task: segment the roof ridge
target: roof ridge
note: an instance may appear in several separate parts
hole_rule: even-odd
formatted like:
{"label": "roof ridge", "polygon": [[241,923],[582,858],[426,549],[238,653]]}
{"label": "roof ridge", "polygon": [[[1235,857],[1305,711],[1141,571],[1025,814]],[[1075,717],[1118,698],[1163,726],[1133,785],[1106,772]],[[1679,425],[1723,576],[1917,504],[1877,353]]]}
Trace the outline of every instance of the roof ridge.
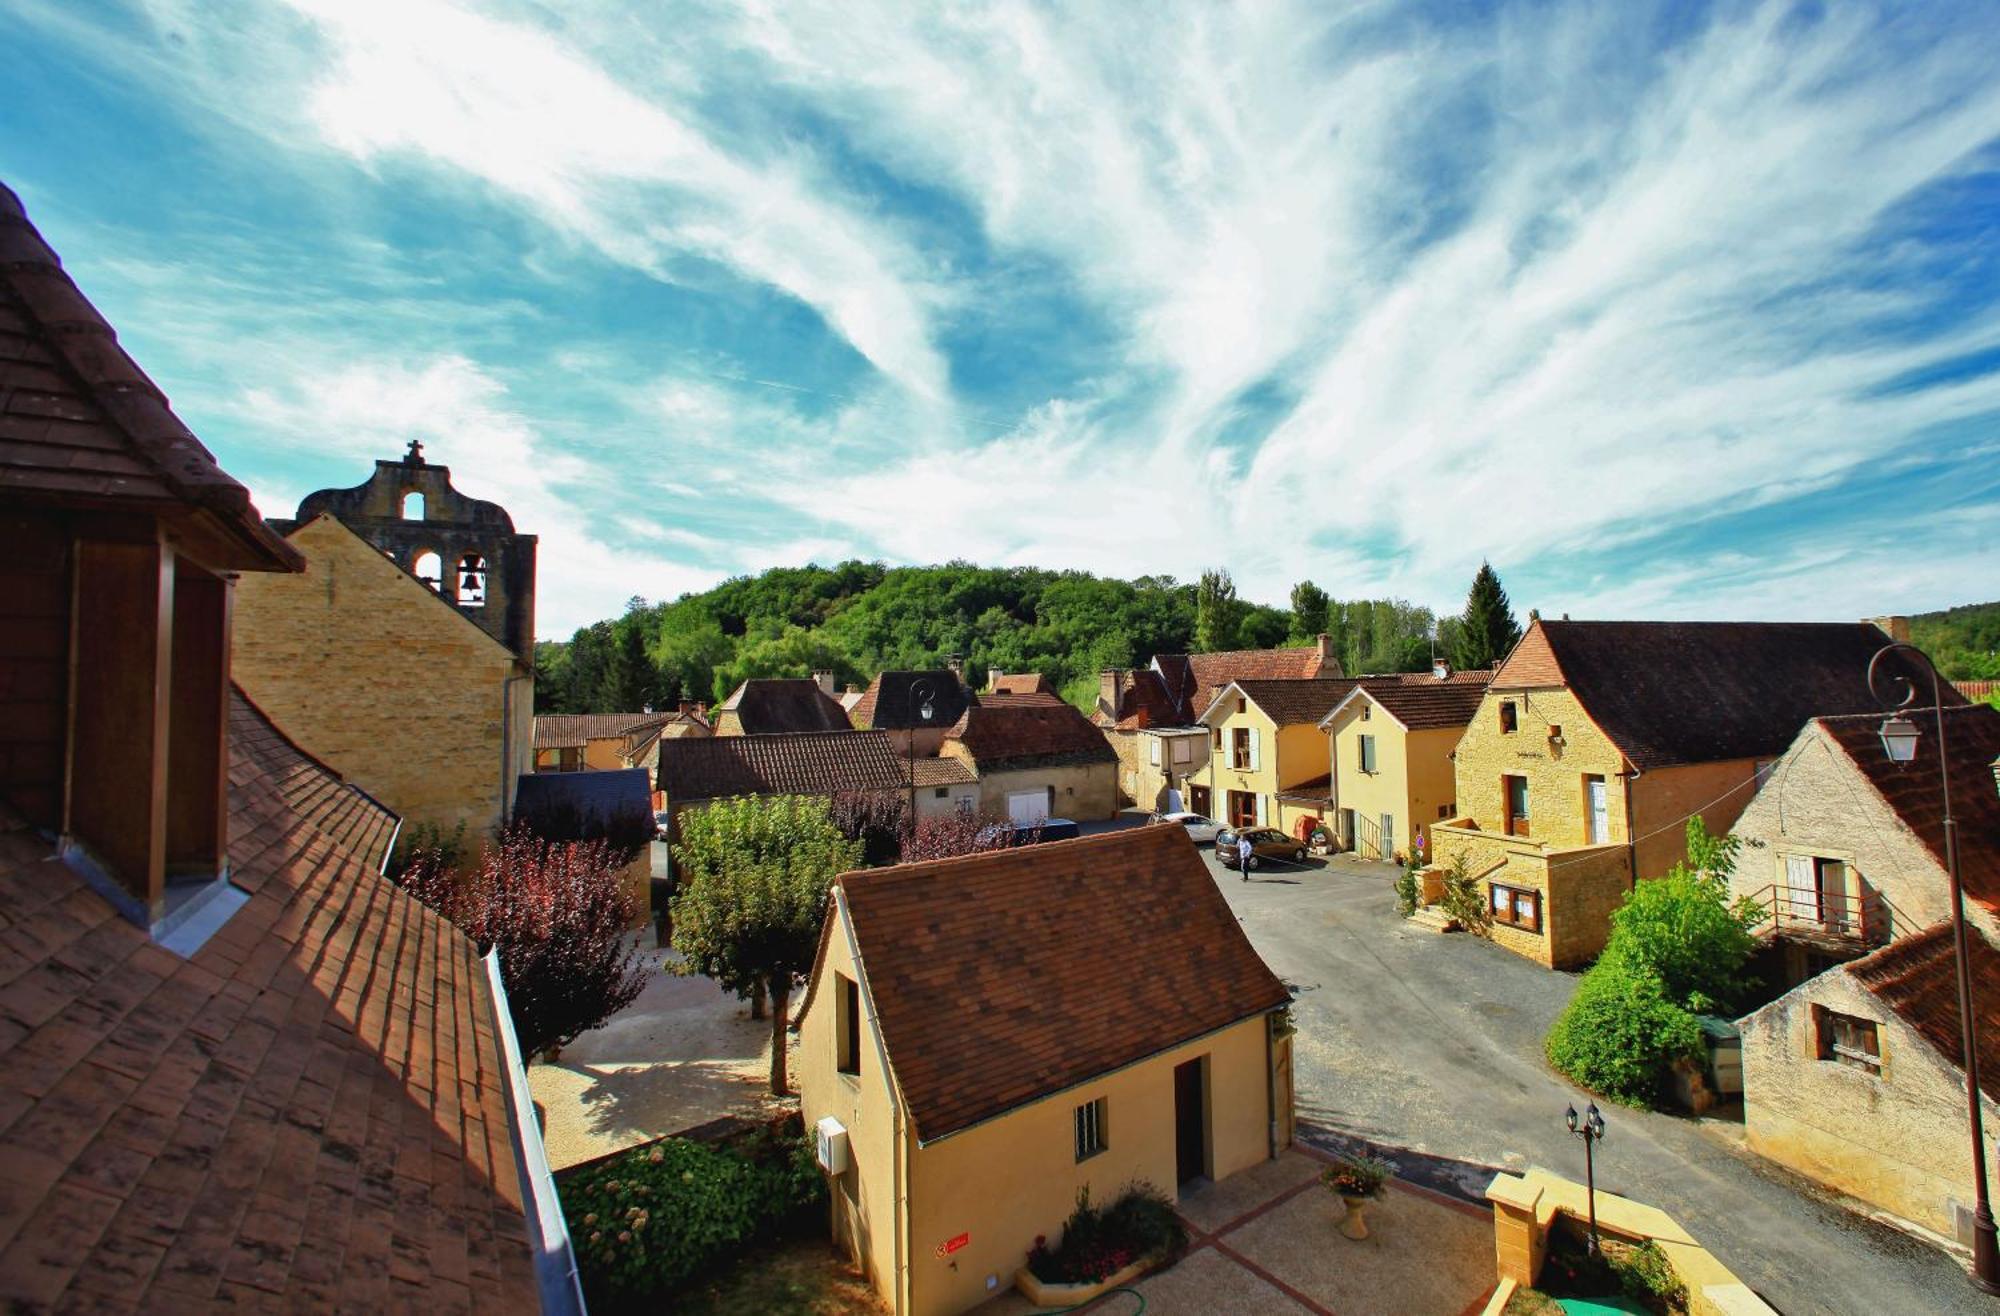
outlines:
{"label": "roof ridge", "polygon": [[[992,861],[996,858],[1019,855],[1028,847],[997,847],[963,854],[872,868],[853,869],[838,875],[834,881],[846,884],[848,879],[858,877],[868,879],[863,885],[884,885],[893,880],[910,880],[926,876],[938,869]],[[1117,828],[1062,840],[1035,842],[1032,847],[1042,855],[1065,849],[1098,848],[1109,842],[1131,836],[1156,834],[1167,837],[1180,828],[1171,823],[1149,823],[1134,827]]]}

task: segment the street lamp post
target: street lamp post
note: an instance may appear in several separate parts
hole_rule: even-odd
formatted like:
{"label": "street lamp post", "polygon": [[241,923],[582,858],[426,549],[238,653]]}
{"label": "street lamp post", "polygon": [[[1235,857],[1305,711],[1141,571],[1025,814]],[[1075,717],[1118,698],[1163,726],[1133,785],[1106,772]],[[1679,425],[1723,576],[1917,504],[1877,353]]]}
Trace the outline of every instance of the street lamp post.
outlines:
{"label": "street lamp post", "polygon": [[917,825],[917,796],[914,776],[915,734],[919,720],[927,726],[935,716],[936,710],[934,683],[929,679],[920,677],[912,681],[908,693],[910,724],[906,730],[909,786],[909,813],[907,825],[913,836]]}
{"label": "street lamp post", "polygon": [[[1938,672],[1926,653],[1913,645],[1899,641],[1885,646],[1873,654],[1866,673],[1871,692],[1891,710],[1879,731],[1885,751],[1893,763],[1913,762],[1921,734],[1916,723],[1901,712],[1917,699],[1917,686],[1906,673],[1886,671],[1883,660],[1893,652],[1904,651],[1921,660],[1931,679],[1943,810],[1943,830],[1950,897],[1962,1068],[1965,1076],[1974,1176],[1975,1200],[1972,1283],[1987,1293],[2000,1294],[2000,1253],[1989,1196],[1966,923],[1951,794],[1945,723]],[[1885,693],[1899,682],[1902,696],[1893,699]]]}
{"label": "street lamp post", "polygon": [[1605,1122],[1593,1101],[1581,1117],[1572,1103],[1566,1111],[1566,1122],[1571,1133],[1583,1139],[1586,1151],[1587,1207],[1589,1221],[1588,1250],[1591,1255],[1598,1255],[1600,1247],[1594,1197],[1594,1145],[1605,1136]]}

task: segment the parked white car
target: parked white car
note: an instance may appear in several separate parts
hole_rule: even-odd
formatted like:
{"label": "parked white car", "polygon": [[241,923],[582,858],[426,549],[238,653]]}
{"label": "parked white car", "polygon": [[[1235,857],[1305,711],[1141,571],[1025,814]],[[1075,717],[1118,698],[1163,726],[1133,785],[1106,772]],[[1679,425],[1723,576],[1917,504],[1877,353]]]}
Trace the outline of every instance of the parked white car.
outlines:
{"label": "parked white car", "polygon": [[1191,840],[1198,844],[1212,843],[1221,829],[1219,824],[1206,816],[1189,812],[1161,814],[1161,821],[1177,823],[1185,827]]}

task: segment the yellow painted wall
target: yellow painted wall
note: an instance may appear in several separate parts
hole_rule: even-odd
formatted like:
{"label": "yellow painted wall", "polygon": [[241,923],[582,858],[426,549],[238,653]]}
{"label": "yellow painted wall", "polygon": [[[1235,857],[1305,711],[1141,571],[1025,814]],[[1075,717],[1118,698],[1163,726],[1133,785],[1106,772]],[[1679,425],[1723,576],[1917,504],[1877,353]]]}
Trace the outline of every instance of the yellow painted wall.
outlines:
{"label": "yellow painted wall", "polygon": [[[1945,1235],[1954,1234],[1952,1200],[1969,1205],[1973,1199],[1971,1159],[1962,1074],[1841,968],[1819,975],[1741,1021],[1746,1137],[1749,1148],[1802,1174]],[[1818,1058],[1812,1005],[1877,1021],[1883,1065],[1879,1074]],[[1988,1099],[1983,1104],[1988,1129],[1996,1127],[2000,1109]]]}
{"label": "yellow painted wall", "polygon": [[[1418,837],[1424,837],[1427,852],[1432,849],[1430,826],[1456,814],[1456,773],[1451,754],[1462,733],[1460,728],[1407,731],[1377,705],[1365,721],[1358,714],[1363,701],[1356,700],[1333,725],[1330,737],[1336,773],[1336,806],[1377,821],[1386,812],[1394,817],[1397,828],[1389,849],[1407,854]],[[1361,772],[1359,742],[1362,735],[1374,735],[1377,770],[1371,774]],[[1370,838],[1376,833],[1357,824],[1357,833]]]}
{"label": "yellow painted wall", "polygon": [[[1173,1070],[1181,1062],[1206,1055],[1211,1171],[1218,1179],[1269,1158],[1269,1113],[1265,1016],[1258,1016],[1212,1036],[1010,1113],[995,1121],[911,1152],[911,1312],[918,1316],[962,1312],[990,1298],[986,1277],[1007,1288],[1038,1234],[1056,1240],[1081,1188],[1089,1186],[1093,1202],[1109,1203],[1130,1183],[1143,1180],[1173,1195],[1176,1175]],[[1106,1098],[1107,1148],[1080,1164],[1074,1160],[1074,1108],[1098,1097]],[[948,1259],[936,1256],[938,1246],[962,1233],[971,1235],[967,1245]]]}
{"label": "yellow painted wall", "polygon": [[288,536],[309,563],[304,574],[250,573],[237,582],[232,673],[251,698],[304,747],[403,817],[407,826],[431,824],[450,834],[461,822],[475,844],[496,829],[511,806],[515,778],[532,763],[533,684],[509,650],[435,597],[416,579],[331,517],[319,517]]}
{"label": "yellow painted wall", "polygon": [[[1217,820],[1228,823],[1228,791],[1246,791],[1261,797],[1265,811],[1261,816],[1265,825],[1291,830],[1290,821],[1304,812],[1325,817],[1327,808],[1280,804],[1276,797],[1280,791],[1329,773],[1328,744],[1325,734],[1310,722],[1279,727],[1253,702],[1242,711],[1217,712],[1210,726],[1222,729],[1221,749],[1215,749],[1212,732],[1207,762],[1191,779],[1211,789],[1211,813]],[[1258,741],[1257,769],[1241,770],[1233,766],[1234,730],[1240,726],[1252,730]]]}
{"label": "yellow painted wall", "polygon": [[897,1209],[896,1205],[897,1101],[884,1068],[878,1031],[864,990],[860,1072],[852,1077],[837,1071],[837,1015],[834,972],[860,983],[842,906],[837,904],[817,990],[800,1020],[796,1078],[806,1130],[811,1133],[820,1118],[832,1115],[849,1130],[850,1168],[831,1183],[831,1225],[835,1241],[855,1260],[893,1311],[896,1306]]}

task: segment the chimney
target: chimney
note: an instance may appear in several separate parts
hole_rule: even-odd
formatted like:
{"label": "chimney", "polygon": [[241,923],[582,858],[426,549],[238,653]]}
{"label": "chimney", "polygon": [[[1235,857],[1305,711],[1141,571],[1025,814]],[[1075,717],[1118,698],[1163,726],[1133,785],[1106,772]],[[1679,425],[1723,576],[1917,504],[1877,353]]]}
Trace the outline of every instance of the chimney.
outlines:
{"label": "chimney", "polygon": [[1118,669],[1103,669],[1100,674],[1100,690],[1099,703],[1107,715],[1115,719],[1120,716],[1120,702],[1126,678],[1125,673]]}
{"label": "chimney", "polygon": [[1910,621],[1907,615],[1887,615],[1867,619],[1894,642],[1910,643]]}
{"label": "chimney", "polygon": [[823,693],[830,697],[835,694],[835,683],[834,674],[830,671],[813,671],[812,678]]}
{"label": "chimney", "polygon": [[1002,668],[992,667],[988,669],[987,691],[993,691],[998,689],[998,683],[1004,674]]}
{"label": "chimney", "polygon": [[1432,666],[1432,674],[1434,679],[1442,681],[1448,679],[1452,673],[1449,663],[1442,658],[1434,658]]}
{"label": "chimney", "polygon": [[947,667],[962,687],[964,683],[964,670],[965,660],[963,654],[954,653],[947,656]]}

